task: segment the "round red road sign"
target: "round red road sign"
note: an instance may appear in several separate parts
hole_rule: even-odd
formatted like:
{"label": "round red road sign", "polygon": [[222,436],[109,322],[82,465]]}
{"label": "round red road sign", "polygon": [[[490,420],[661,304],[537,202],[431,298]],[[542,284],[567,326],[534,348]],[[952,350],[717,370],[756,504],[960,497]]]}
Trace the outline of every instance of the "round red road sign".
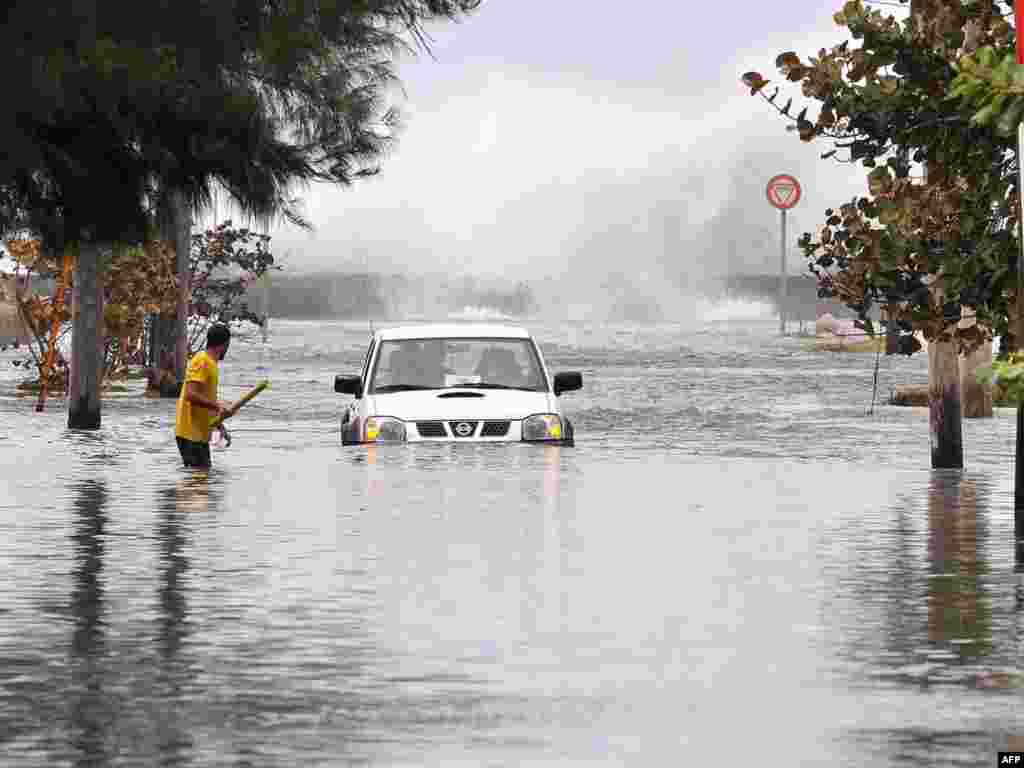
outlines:
{"label": "round red road sign", "polygon": [[769,203],[780,210],[785,210],[795,207],[802,197],[802,189],[796,178],[788,174],[779,174],[770,179],[766,188],[766,193]]}

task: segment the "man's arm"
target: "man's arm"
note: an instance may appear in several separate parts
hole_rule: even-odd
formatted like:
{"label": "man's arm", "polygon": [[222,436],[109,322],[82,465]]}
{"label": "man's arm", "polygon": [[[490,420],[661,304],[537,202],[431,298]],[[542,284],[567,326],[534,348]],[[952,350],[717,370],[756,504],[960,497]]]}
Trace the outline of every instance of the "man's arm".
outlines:
{"label": "man's arm", "polygon": [[189,381],[185,383],[186,390],[185,397],[186,401],[197,406],[211,410],[218,414],[223,410],[223,406],[216,401],[208,399],[199,393],[198,389],[199,383],[194,381]]}

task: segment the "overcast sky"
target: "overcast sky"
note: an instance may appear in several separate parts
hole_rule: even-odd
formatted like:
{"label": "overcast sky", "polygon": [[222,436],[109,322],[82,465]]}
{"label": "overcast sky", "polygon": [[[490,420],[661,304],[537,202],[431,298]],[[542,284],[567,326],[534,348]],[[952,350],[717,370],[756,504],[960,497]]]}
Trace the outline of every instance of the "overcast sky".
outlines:
{"label": "overcast sky", "polygon": [[[302,192],[314,232],[272,229],[277,252],[292,270],[367,264],[375,271],[411,270],[561,279],[624,271],[655,279],[677,267],[696,275],[723,271],[724,244],[737,239],[766,264],[778,264],[778,214],[765,202],[764,183],[776,172],[796,173],[804,185],[804,201],[790,216],[792,233],[820,224],[823,210],[864,191],[864,169],[819,160],[828,145],[806,145],[784,130],[784,122],[739,84],[740,74],[754,68],[776,81],[775,54],[788,49],[806,55],[844,39],[832,19],[842,0],[782,0],[772,3],[567,0],[488,0],[470,19],[433,28],[433,54],[402,63],[407,127],[394,153],[384,161],[380,176],[346,189],[317,186]],[[794,247],[791,264],[798,270],[802,263]]]}

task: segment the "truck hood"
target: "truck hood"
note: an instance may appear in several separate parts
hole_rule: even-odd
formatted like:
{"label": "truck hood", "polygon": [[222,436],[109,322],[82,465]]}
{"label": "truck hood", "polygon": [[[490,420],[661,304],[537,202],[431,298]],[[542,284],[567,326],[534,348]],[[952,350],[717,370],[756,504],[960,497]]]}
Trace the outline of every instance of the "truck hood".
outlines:
{"label": "truck hood", "polygon": [[390,416],[407,421],[452,420],[464,419],[487,420],[518,420],[537,413],[558,413],[556,404],[548,393],[513,390],[429,390],[375,394],[369,396],[369,410],[371,415]]}

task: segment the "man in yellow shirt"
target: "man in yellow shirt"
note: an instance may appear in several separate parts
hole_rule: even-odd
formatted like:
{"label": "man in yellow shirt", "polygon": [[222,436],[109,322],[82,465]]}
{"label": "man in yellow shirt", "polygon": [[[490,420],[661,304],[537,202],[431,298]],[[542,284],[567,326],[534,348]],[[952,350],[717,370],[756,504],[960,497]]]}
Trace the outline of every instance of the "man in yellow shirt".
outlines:
{"label": "man in yellow shirt", "polygon": [[218,363],[224,358],[230,344],[230,330],[225,324],[215,324],[208,330],[206,349],[194,355],[188,365],[183,386],[177,404],[175,435],[185,467],[209,468],[211,464],[209,443],[212,431],[211,424],[215,418],[229,408],[229,404],[217,401],[219,377]]}

